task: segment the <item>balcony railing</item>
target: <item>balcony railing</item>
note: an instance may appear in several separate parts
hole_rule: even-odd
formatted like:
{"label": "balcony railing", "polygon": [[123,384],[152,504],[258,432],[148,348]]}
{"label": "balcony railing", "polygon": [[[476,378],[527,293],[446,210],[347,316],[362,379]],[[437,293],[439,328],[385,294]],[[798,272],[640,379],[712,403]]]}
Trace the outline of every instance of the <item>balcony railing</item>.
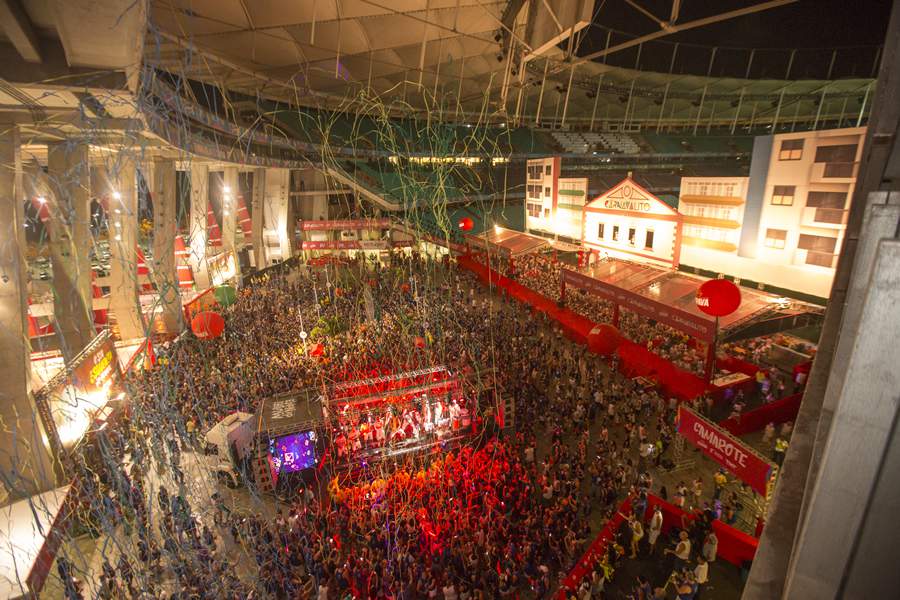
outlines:
{"label": "balcony railing", "polygon": [[806,253],[805,264],[830,268],[834,268],[836,263],[837,255],[830,253],[813,251],[807,250]]}
{"label": "balcony railing", "polygon": [[844,162],[840,163],[825,163],[823,175],[824,178],[851,178],[855,176],[855,163],[851,162]]}
{"label": "balcony railing", "polygon": [[848,211],[843,209],[810,207],[805,207],[802,214],[801,225],[811,227],[818,227],[832,229],[839,229],[846,225],[848,218]]}
{"label": "balcony railing", "polygon": [[835,180],[849,180],[856,177],[858,169],[858,163],[854,162],[832,162],[826,163],[818,162],[813,164],[810,179],[811,182],[835,182]]}

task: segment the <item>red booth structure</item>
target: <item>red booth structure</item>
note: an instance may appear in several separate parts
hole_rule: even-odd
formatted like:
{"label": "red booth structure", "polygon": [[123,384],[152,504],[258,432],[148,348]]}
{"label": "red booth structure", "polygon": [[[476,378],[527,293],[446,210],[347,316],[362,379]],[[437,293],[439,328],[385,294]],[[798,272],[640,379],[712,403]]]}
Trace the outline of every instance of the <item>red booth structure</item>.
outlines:
{"label": "red booth structure", "polygon": [[[606,525],[563,581],[558,594],[559,600],[565,600],[567,592],[575,590],[583,579],[591,573],[594,564],[601,559],[606,550],[608,544],[613,538],[624,520],[621,514],[629,514],[633,498],[629,497],[620,505],[616,514]],[[718,540],[717,560],[723,560],[740,568],[754,559],[759,543],[758,539],[718,520],[712,524]],[[667,536],[673,528],[681,528],[683,522],[690,522],[697,518],[696,514],[688,512],[652,494],[648,494],[647,510],[643,517],[645,523],[658,505],[663,513],[663,522],[662,535]]]}

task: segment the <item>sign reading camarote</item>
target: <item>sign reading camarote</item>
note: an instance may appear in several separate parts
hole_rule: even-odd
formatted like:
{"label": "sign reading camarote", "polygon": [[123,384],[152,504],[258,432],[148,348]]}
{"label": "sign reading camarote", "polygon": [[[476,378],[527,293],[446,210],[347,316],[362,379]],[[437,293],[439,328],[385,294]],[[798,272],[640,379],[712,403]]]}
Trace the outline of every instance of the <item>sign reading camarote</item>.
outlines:
{"label": "sign reading camarote", "polygon": [[774,466],[727,432],[683,405],[680,405],[678,415],[678,433],[710,457],[742,480],[761,495],[766,496],[768,483]]}

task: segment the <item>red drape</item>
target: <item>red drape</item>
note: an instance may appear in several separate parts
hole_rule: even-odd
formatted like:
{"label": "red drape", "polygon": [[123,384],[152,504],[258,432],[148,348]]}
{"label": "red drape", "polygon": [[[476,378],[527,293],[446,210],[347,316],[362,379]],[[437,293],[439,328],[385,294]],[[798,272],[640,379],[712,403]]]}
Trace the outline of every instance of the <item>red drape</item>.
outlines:
{"label": "red drape", "polygon": [[721,422],[720,426],[736,436],[740,436],[763,429],[769,422],[778,424],[794,420],[799,410],[803,394],[799,393],[761,406],[744,414],[738,419],[729,418]]}
{"label": "red drape", "polygon": [[[724,523],[717,520],[712,524],[718,540],[717,559],[721,559],[740,567],[746,561],[753,561],[758,545],[758,539]],[[655,506],[660,506],[663,514],[663,534],[668,533],[673,527],[682,528],[682,517],[685,516],[687,521],[695,520],[696,516],[683,510],[672,504],[650,493],[648,500],[647,516],[651,514]]]}

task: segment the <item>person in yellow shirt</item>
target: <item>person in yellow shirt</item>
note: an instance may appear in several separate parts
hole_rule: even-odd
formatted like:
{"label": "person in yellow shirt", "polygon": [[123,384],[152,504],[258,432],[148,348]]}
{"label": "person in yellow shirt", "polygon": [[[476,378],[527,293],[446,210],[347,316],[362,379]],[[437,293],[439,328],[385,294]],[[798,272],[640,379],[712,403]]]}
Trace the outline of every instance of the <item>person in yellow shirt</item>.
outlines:
{"label": "person in yellow shirt", "polygon": [[789,444],[787,440],[783,439],[781,436],[776,439],[773,455],[773,459],[776,464],[780,467],[784,459]]}
{"label": "person in yellow shirt", "polygon": [[719,499],[724,488],[728,481],[726,476],[723,470],[719,469],[715,474],[713,478],[715,487],[714,494],[714,499]]}

